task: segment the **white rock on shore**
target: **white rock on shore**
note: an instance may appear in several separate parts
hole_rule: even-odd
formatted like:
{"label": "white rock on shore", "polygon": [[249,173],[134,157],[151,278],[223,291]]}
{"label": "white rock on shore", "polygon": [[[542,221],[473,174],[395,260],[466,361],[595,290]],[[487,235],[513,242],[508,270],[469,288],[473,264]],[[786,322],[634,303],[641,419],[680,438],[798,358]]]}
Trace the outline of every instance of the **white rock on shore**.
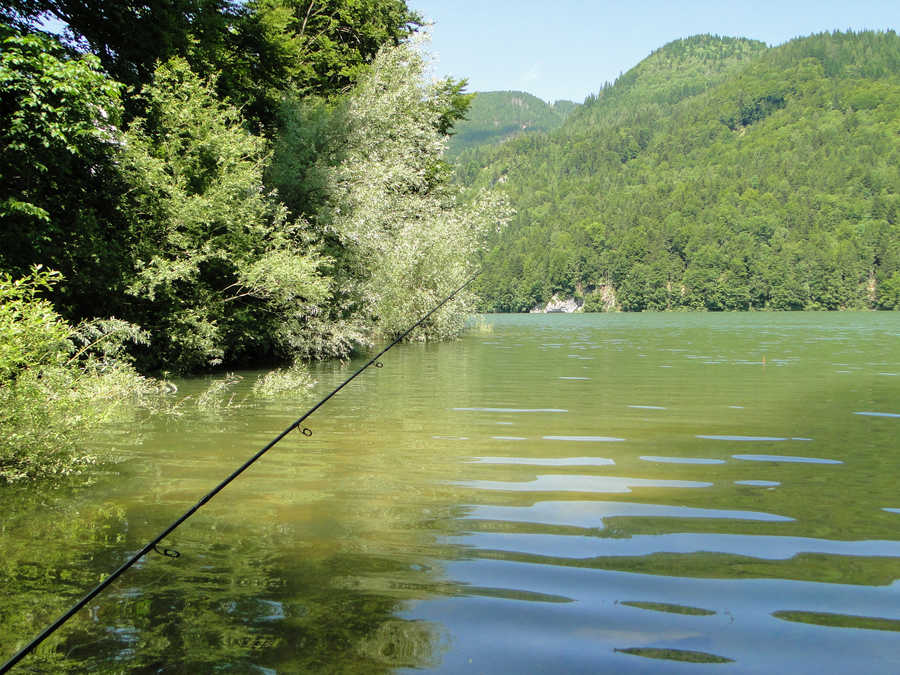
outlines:
{"label": "white rock on shore", "polygon": [[584,302],[572,297],[564,299],[560,299],[557,295],[553,295],[546,306],[537,306],[531,309],[529,313],[572,313],[578,311]]}

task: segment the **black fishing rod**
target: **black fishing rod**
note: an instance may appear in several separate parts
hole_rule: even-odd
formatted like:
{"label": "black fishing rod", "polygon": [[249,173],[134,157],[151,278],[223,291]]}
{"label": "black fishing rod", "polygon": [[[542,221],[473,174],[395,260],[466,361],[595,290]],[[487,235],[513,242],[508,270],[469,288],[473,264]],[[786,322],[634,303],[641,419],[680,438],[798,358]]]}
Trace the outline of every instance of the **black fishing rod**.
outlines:
{"label": "black fishing rod", "polygon": [[412,332],[469,285],[481,274],[482,268],[447,296],[443,300],[373,357],[251,457],[154,538],[38,635],[27,645],[0,667],[0,675],[7,672],[57,630],[139,560],[152,550],[170,557],[179,557],[179,553],[170,549],[158,549],[160,542],[189,518],[273,447],[294,430],[300,428],[303,436],[310,436],[312,432],[307,428],[301,427],[302,423],[342,389],[373,364],[381,368],[381,363],[378,359],[408,336]]}

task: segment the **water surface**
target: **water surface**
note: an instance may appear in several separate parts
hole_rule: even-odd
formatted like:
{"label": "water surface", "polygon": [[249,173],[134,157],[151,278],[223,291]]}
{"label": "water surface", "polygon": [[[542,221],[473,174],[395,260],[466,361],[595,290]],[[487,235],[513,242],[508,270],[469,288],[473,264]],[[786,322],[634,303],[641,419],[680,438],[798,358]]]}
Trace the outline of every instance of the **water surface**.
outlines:
{"label": "water surface", "polygon": [[[889,375],[900,371],[900,314],[686,314],[486,316],[488,326],[453,343],[397,347],[307,421],[312,437],[294,433],[166,540],[182,557],[147,556],[18,668],[23,672],[447,672],[683,673],[703,669],[745,673],[900,672],[900,380]],[[256,373],[242,373],[234,407],[201,411],[186,404],[180,417],[155,418],[138,413],[95,438],[96,447],[115,448],[119,462],[71,485],[38,491],[14,488],[0,490],[0,660],[4,660],[314,402],[255,398],[248,391]],[[328,393],[355,365],[320,365],[315,393]],[[186,381],[178,396],[196,394],[206,383]]]}

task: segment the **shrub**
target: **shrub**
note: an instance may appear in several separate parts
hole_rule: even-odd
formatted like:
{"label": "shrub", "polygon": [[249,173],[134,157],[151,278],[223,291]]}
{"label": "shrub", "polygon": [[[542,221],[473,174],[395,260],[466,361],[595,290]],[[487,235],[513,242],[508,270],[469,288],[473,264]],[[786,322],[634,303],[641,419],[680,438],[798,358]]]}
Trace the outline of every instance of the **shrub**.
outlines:
{"label": "shrub", "polygon": [[153,391],[153,384],[136,373],[120,355],[124,339],[141,340],[145,337],[135,326],[118,320],[97,321],[72,327],[58,315],[49,301],[38,297],[40,292],[50,290],[62,275],[37,266],[28,276],[16,280],[0,274],[0,482],[43,476],[59,476],[74,473],[97,461],[96,457],[84,451],[82,442],[86,433],[105,419],[122,403]]}

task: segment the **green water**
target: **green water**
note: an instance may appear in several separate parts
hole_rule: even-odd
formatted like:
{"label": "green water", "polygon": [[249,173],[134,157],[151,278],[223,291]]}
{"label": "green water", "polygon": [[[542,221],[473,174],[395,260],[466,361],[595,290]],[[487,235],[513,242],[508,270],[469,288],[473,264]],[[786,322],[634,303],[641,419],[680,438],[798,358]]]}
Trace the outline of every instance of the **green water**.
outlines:
{"label": "green water", "polygon": [[[900,673],[900,313],[857,314],[693,314],[485,316],[485,326],[454,343],[397,347],[307,421],[313,437],[293,434],[166,540],[182,557],[147,556],[14,672],[280,673],[477,672],[696,672],[699,668],[742,673]],[[0,490],[0,661],[4,660],[314,402],[253,398],[248,391],[257,373],[244,373],[232,408],[201,411],[186,405],[180,418],[137,415],[97,436],[97,448],[115,448],[119,462],[100,469],[91,484],[43,490]],[[353,365],[320,367],[314,393],[325,394],[351,372]],[[205,382],[181,382],[179,396],[198,392]]]}

